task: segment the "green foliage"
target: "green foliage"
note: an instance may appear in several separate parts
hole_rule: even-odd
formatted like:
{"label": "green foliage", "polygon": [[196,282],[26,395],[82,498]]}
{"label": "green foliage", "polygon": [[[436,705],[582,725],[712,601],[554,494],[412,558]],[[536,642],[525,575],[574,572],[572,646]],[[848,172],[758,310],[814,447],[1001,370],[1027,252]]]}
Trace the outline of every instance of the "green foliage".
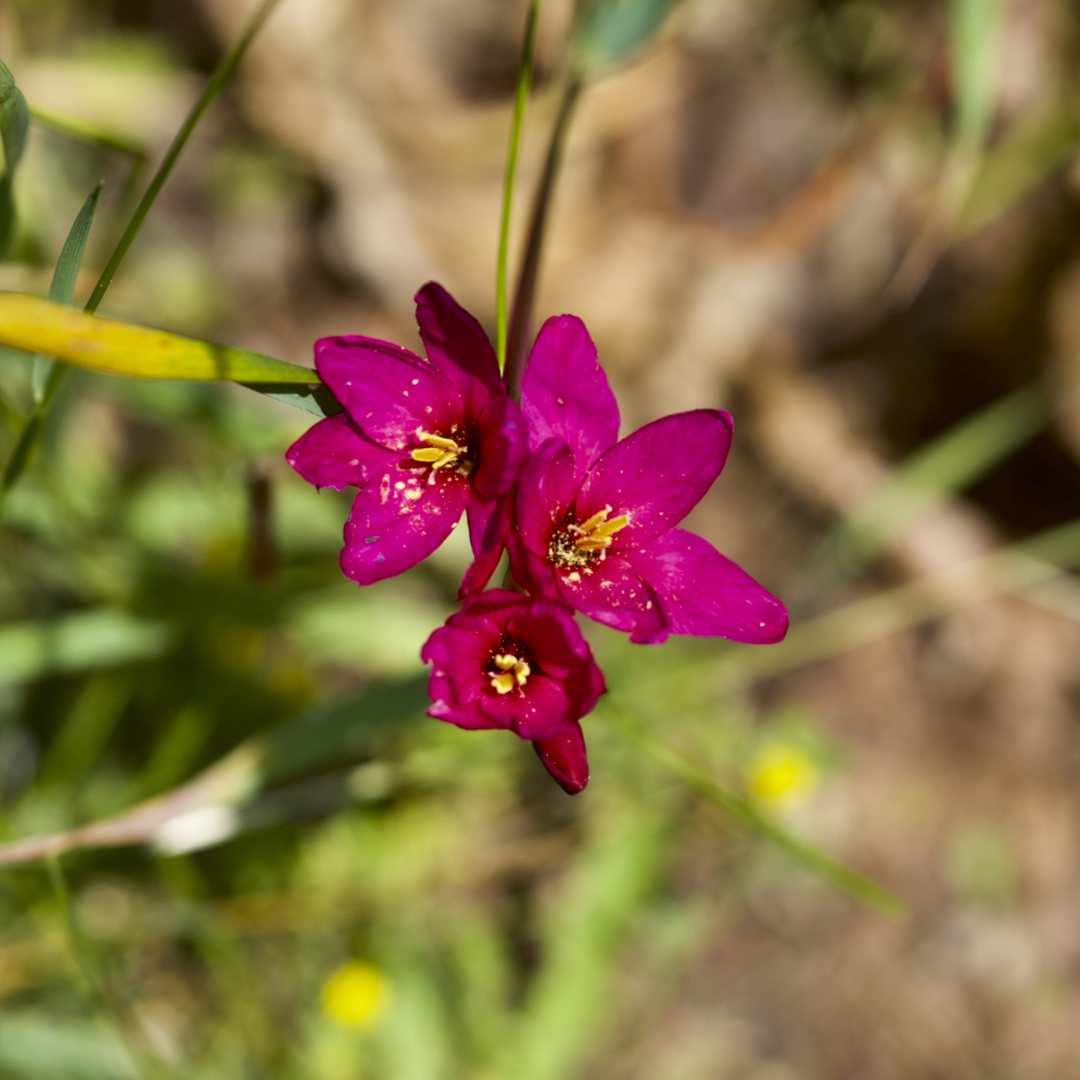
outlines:
{"label": "green foliage", "polygon": [[3,148],[4,162],[3,172],[0,176],[0,258],[5,254],[11,243],[16,217],[13,196],[13,187],[15,171],[24,151],[29,128],[30,114],[25,98],[17,86],[10,70],[0,60],[0,144]]}
{"label": "green foliage", "polygon": [[649,44],[680,0],[585,0],[574,44],[576,66],[583,76],[590,78],[629,62]]}

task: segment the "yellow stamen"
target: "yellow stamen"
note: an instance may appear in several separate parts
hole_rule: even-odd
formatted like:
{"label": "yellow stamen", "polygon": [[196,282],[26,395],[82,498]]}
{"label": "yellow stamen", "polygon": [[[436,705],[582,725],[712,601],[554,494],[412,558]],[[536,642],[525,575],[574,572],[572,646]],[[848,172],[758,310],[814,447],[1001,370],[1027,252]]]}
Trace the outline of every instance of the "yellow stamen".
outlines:
{"label": "yellow stamen", "polygon": [[429,465],[435,470],[456,463],[458,458],[466,452],[466,447],[461,446],[451,439],[417,429],[416,435],[419,440],[430,445],[414,449],[411,453],[412,460]]}
{"label": "yellow stamen", "polygon": [[511,692],[515,686],[524,687],[531,673],[531,669],[528,663],[511,654],[493,656],[493,664],[500,670],[501,674],[491,676],[491,686],[501,695]]}
{"label": "yellow stamen", "polygon": [[571,526],[571,531],[578,535],[573,544],[579,551],[590,552],[602,550],[610,546],[612,542],[612,535],[628,525],[630,520],[628,515],[622,515],[607,521],[612,508],[609,504],[578,526]]}

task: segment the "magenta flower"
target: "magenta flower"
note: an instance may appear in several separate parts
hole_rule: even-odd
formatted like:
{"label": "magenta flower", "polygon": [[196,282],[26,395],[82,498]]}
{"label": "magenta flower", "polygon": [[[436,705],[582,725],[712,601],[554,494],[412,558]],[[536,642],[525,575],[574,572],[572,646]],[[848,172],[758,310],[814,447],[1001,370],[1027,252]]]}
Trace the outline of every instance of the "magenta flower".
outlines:
{"label": "magenta flower", "polygon": [[540,760],[560,785],[572,795],[583,789],[589,779],[584,740],[578,720],[592,709],[606,689],[604,678],[569,610],[544,598],[537,600],[499,588],[466,600],[461,610],[432,634],[421,651],[422,660],[433,665],[429,684],[430,716],[470,730],[504,728],[533,743]]}
{"label": "magenta flower", "polygon": [[572,316],[549,318],[538,336],[523,377],[522,407],[529,425],[530,456],[517,484],[517,528],[510,536],[511,565],[516,580],[533,594],[553,598],[630,635],[635,643],[662,643],[671,633],[723,637],[743,642],[770,643],[783,639],[789,619],[782,603],[700,537],[675,527],[704,495],[723,468],[731,443],[732,419],[725,411],[699,410],[663,417],[618,442],[619,411],[584,323]]}
{"label": "magenta flower", "polygon": [[399,346],[372,338],[353,336],[323,338],[315,343],[315,367],[345,411],[318,422],[289,449],[286,460],[307,480],[321,488],[359,487],[346,527],[341,567],[345,575],[363,585],[401,573],[426,558],[442,543],[467,509],[472,547],[480,565],[474,576],[497,560],[508,524],[506,502],[527,451],[525,427],[519,407],[505,392],[493,350],[480,324],[435,283],[428,283],[416,295],[418,327],[427,352],[427,360]]}

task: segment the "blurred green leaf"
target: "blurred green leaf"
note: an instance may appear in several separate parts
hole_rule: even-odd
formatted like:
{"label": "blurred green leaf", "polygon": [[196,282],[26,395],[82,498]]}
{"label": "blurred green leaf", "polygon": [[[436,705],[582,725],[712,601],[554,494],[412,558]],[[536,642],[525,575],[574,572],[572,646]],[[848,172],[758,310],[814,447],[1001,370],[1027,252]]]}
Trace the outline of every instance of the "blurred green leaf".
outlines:
{"label": "blurred green leaf", "polygon": [[127,376],[205,381],[230,380],[243,383],[316,384],[321,381],[314,370],[249,351],[214,344],[76,311],[67,306],[24,294],[0,293],[0,342],[14,348],[41,353],[84,368]]}
{"label": "blurred green leaf", "polygon": [[[313,710],[265,736],[244,743],[186,784],[114,816],[79,828],[0,845],[0,867],[31,862],[76,849],[154,843],[170,853],[192,851],[230,839],[244,824],[237,810],[267,788],[312,771],[360,761],[374,753],[388,737],[397,736],[421,716],[428,701],[426,677],[376,686],[345,702]],[[0,637],[0,657],[5,643]]]}
{"label": "blurred green leaf", "polygon": [[169,645],[169,629],[161,624],[138,619],[122,611],[110,608],[78,612],[52,619],[30,621],[0,626],[0,686],[36,678],[44,674],[81,671],[154,658],[162,654]]}
{"label": "blurred green leaf", "polygon": [[576,1074],[590,1052],[598,1050],[598,1030],[608,1018],[617,971],[613,960],[647,891],[656,878],[665,850],[666,831],[655,818],[643,817],[626,824],[620,835],[586,850],[545,930],[543,963],[530,988],[516,1037],[510,1040],[501,1075],[523,1080],[554,1080]]}
{"label": "blurred green leaf", "polygon": [[15,170],[24,150],[28,131],[30,114],[24,96],[18,88],[9,69],[0,60],[0,139],[4,154],[4,170],[0,180],[0,257],[9,247],[14,227],[15,215],[12,191]]}
{"label": "blurred green leaf", "polygon": [[0,1022],[0,1068],[5,1076],[53,1080],[135,1080],[136,1074],[130,1062],[114,1039],[105,1034],[98,1025],[84,1020],[69,1018],[59,1025],[55,1014],[17,1013],[9,1012]]}
{"label": "blurred green leaf", "polygon": [[[104,185],[102,181],[94,189],[78,213],[64,244],[55,269],[48,296],[49,301],[71,305],[86,245],[93,222],[97,205]],[[47,384],[55,365],[51,359],[40,355],[35,358],[32,375],[32,388],[35,402],[39,405],[47,399]]]}
{"label": "blurred green leaf", "polygon": [[670,12],[676,7],[680,0],[593,0],[585,6],[576,34],[574,44],[578,71],[585,77],[594,76],[630,60],[651,41]]}
{"label": "blurred green leaf", "polygon": [[955,138],[963,146],[977,150],[985,141],[993,118],[996,90],[995,86],[997,50],[1003,0],[949,0],[950,59],[955,112],[954,121]]}

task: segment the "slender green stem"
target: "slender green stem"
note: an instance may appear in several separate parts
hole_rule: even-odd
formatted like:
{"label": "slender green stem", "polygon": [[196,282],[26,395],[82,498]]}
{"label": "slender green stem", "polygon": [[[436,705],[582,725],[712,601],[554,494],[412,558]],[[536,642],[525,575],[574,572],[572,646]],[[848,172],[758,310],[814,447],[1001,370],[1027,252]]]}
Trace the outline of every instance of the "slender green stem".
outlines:
{"label": "slender green stem", "polygon": [[541,0],[531,0],[527,20],[521,60],[518,75],[512,126],[504,183],[497,264],[496,285],[497,354],[500,370],[505,367],[507,344],[507,268],[510,224],[515,178],[526,104],[532,83],[535,37]]}
{"label": "slender green stem", "polygon": [[231,78],[255,37],[280,0],[262,0],[240,37],[215,69],[201,95],[189,113],[171,144],[103,271],[84,309],[90,314],[96,311],[152,206],[201,118]]}
{"label": "slender green stem", "polygon": [[146,160],[146,152],[138,143],[123,136],[101,129],[78,118],[58,113],[33,104],[30,108],[30,115],[35,122],[65,136],[89,143],[100,148],[124,154],[138,160]]}
{"label": "slender green stem", "polygon": [[563,155],[563,151],[568,130],[582,86],[580,79],[573,74],[566,86],[552,133],[544,168],[534,199],[527,244],[519,275],[510,322],[504,381],[512,396],[519,397],[525,347],[530,334],[537,281],[548,214]]}
{"label": "slender green stem", "polygon": [[806,868],[866,905],[894,918],[903,917],[907,911],[904,903],[885,888],[811,844],[791,834],[744,796],[722,785],[697,764],[654,736],[647,728],[628,713],[610,702],[605,702],[603,714],[612,728],[685,784],[718,806],[740,825],[786,853]]}

